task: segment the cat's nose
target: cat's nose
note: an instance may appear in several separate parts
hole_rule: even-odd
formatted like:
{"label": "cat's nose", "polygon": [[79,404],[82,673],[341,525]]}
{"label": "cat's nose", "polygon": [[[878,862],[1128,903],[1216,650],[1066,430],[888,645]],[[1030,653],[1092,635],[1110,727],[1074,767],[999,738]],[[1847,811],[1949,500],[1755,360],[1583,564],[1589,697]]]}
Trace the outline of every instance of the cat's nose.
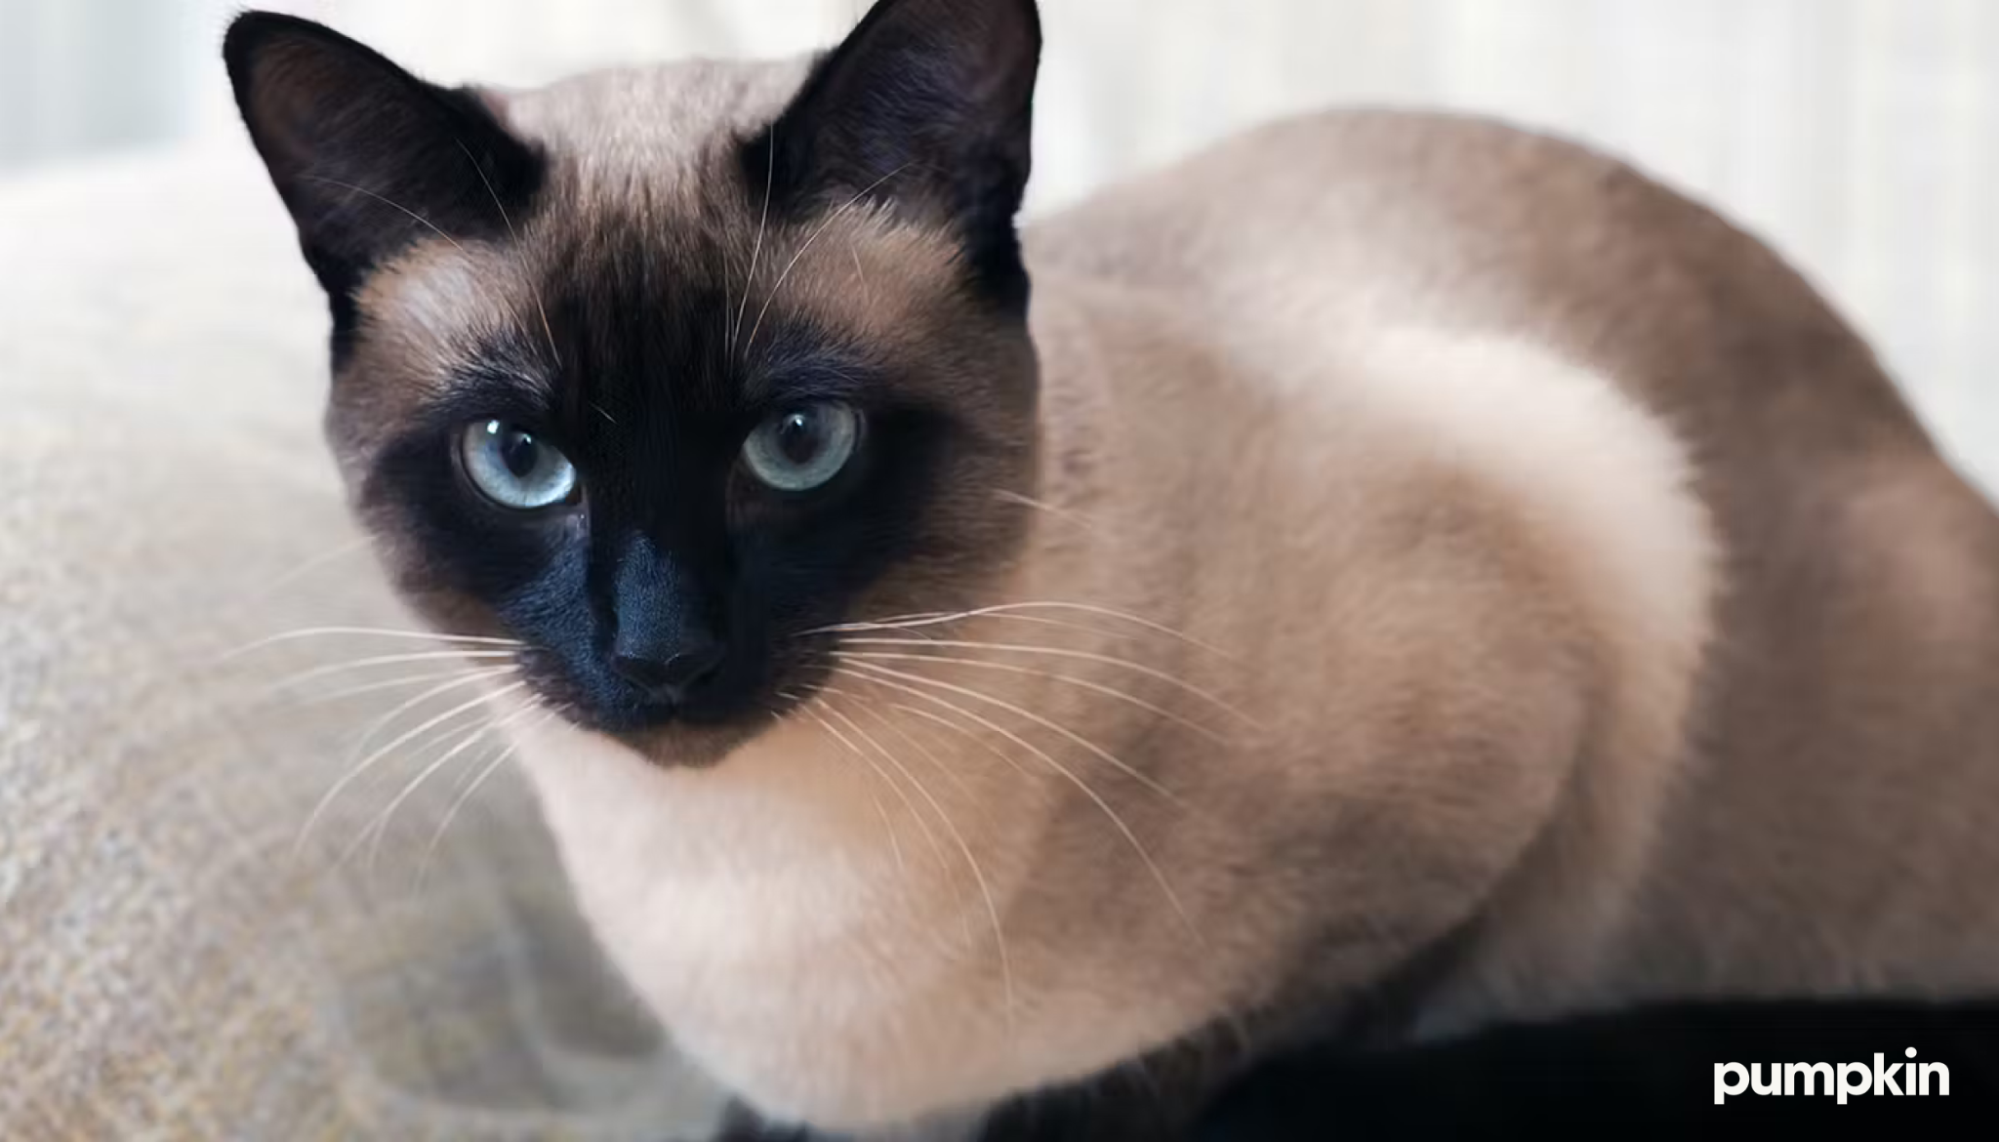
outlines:
{"label": "cat's nose", "polygon": [[663,657],[645,655],[615,654],[610,665],[618,675],[644,690],[654,699],[679,704],[688,693],[719,668],[725,652],[720,643],[705,643],[695,647],[681,649]]}

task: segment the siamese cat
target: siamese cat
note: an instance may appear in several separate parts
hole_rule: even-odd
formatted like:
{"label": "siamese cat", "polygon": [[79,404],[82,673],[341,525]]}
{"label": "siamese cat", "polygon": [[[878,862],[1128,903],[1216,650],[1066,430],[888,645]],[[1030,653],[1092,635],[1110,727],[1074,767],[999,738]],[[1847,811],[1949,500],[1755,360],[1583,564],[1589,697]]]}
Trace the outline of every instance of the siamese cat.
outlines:
{"label": "siamese cat", "polygon": [[1568,143],[1465,117],[1383,112],[1320,114],[1268,125],[1020,228],[1041,33],[1033,0],[880,0],[839,46],[808,59],[601,71],[532,91],[436,87],[315,23],[252,12],[231,25],[224,52],[240,109],[332,307],[329,442],[394,582],[441,635],[513,650],[514,677],[492,686],[596,935],[681,1046],[764,1120],[834,1132],[978,1132],[1042,1094],[1117,1079],[1132,1133],[1181,1132],[1217,1087],[1284,1044],[1425,1042],[1494,1024],[1699,996],[1960,995],[1999,980],[1999,522],[1937,449],[1864,343],[1781,258],[1726,222],[1620,163]]}

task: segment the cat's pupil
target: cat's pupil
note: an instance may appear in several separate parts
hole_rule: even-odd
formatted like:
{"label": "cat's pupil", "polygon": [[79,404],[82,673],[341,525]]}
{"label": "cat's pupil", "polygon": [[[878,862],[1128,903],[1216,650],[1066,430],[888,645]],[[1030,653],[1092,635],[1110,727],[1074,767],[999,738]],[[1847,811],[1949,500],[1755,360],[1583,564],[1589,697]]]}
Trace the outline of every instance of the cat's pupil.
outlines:
{"label": "cat's pupil", "polygon": [[500,455],[507,468],[515,477],[524,479],[536,470],[539,457],[539,446],[531,435],[518,431],[508,431],[503,434],[499,446]]}
{"label": "cat's pupil", "polygon": [[817,456],[823,444],[823,433],[817,417],[811,411],[801,410],[790,413],[781,419],[776,431],[776,442],[780,451],[788,461],[801,466],[809,463]]}

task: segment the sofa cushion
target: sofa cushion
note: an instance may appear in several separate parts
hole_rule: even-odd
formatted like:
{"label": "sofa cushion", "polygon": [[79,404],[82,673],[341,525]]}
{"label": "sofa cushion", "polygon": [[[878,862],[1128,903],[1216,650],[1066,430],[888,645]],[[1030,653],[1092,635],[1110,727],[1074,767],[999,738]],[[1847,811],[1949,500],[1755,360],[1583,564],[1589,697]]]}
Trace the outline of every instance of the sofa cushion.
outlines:
{"label": "sofa cushion", "polygon": [[[127,159],[0,186],[0,991],[0,1133],[18,1137],[668,1137],[700,1134],[718,1100],[674,1055],[599,957],[571,906],[553,852],[520,782],[504,763],[466,795],[499,748],[474,740],[401,804],[377,847],[356,841],[407,784],[464,738],[413,737],[339,790],[301,840],[301,829],[354,761],[361,730],[430,687],[407,680],[455,666],[435,659],[330,669],[335,663],[436,650],[420,638],[326,634],[245,646],[302,627],[408,628],[348,518],[317,427],[326,373],[324,303],[297,254],[288,220],[247,149]],[[457,703],[448,692],[396,714],[372,742],[385,743]],[[423,855],[452,804],[461,804],[430,863]],[[437,729],[476,730],[471,711]]]}

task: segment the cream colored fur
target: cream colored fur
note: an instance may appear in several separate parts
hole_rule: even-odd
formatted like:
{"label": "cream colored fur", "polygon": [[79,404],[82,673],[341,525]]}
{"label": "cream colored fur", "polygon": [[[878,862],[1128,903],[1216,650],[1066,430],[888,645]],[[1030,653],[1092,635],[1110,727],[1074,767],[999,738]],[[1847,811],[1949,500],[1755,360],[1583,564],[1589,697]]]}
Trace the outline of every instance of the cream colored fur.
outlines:
{"label": "cream colored fur", "polygon": [[[1338,1002],[1456,933],[1466,944],[1419,1006],[1416,1028],[1434,1031],[1652,994],[1930,980],[1956,988],[1999,977],[1995,908],[1956,918],[1943,902],[1999,872],[1999,847],[1951,823],[1948,846],[1917,825],[1942,796],[1999,809],[1999,777],[1957,759],[1993,756],[1996,728],[1966,713],[1991,676],[1991,517],[1934,457],[1858,344],[1759,246],[1604,159],[1495,126],[1421,117],[1331,116],[1280,124],[1036,225],[1028,238],[1043,392],[1044,463],[1036,487],[993,491],[1042,506],[1020,558],[992,572],[988,604],[1057,603],[927,631],[945,644],[847,643],[849,653],[949,655],[1072,677],[884,658],[847,660],[827,691],[709,770],[668,769],[559,723],[529,737],[522,751],[592,923],[639,990],[694,1056],[764,1111],[860,1130],[980,1108],[1007,1094],[1084,1076],[1262,1006]],[[604,92],[700,82],[707,120],[676,118],[637,141],[587,83],[508,97],[513,120],[563,148],[617,141],[621,179],[701,147],[710,128],[767,112],[772,83],[703,68],[597,81]],[[1760,445],[1766,399],[1809,380],[1842,412],[1791,416],[1789,445]],[[1843,875],[1923,897],[1872,925]],[[1866,654],[1787,641],[1818,619],[1850,622]],[[1057,646],[1062,659],[999,652],[976,642]],[[1873,570],[1850,580],[1799,575],[1859,561]],[[1935,600],[1964,620],[1907,627]],[[1875,857],[1878,840],[1920,838],[1922,851]],[[934,700],[909,691],[916,673],[956,688]],[[1108,659],[1183,679],[1205,699]]]}

